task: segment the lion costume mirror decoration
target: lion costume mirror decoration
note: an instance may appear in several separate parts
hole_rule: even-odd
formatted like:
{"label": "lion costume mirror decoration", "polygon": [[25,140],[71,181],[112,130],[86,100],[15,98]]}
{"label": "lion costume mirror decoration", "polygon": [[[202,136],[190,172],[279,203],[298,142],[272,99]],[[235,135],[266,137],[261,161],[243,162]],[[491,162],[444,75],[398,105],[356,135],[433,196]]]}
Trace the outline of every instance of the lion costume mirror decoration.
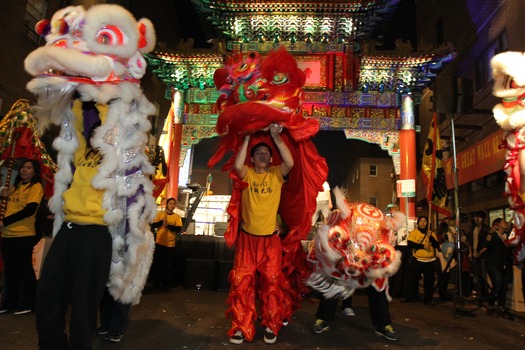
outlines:
{"label": "lion costume mirror decoration", "polygon": [[40,21],[35,30],[46,39],[46,45],[31,52],[25,60],[25,70],[34,77],[27,85],[28,89],[38,97],[35,116],[39,130],[43,130],[50,122],[61,126],[60,134],[53,143],[58,152],[59,171],[55,175],[54,194],[50,201],[50,209],[55,214],[54,233],[58,231],[63,221],[62,195],[72,181],[72,161],[79,144],[77,133],[87,129],[88,112],[71,106],[76,97],[86,105],[96,103],[102,122],[94,131],[91,143],[102,155],[99,171],[91,183],[93,187],[103,191],[103,207],[107,211],[104,218],[113,239],[113,254],[108,288],[115,299],[125,303],[138,303],[150,268],[154,245],[149,226],[157,210],[151,194],[153,187],[148,175],[154,172],[145,153],[150,126],[147,116],[155,113],[155,106],[144,96],[139,84],[147,66],[142,54],[150,52],[155,46],[155,33],[152,23],[147,19],[136,20],[128,11],[117,5],[96,5],[86,10],[82,6],[68,7],[55,13],[50,21]]}

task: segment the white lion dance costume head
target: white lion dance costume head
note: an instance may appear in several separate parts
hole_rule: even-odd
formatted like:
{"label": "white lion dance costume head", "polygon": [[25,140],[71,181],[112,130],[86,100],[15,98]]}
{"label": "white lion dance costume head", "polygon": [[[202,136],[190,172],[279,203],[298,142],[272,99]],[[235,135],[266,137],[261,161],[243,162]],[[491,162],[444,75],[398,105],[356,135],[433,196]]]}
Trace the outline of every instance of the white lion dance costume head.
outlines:
{"label": "white lion dance costume head", "polygon": [[388,285],[388,277],[393,275],[399,268],[401,261],[401,253],[395,250],[392,244],[396,240],[394,232],[398,230],[404,221],[405,216],[399,212],[394,213],[393,217],[389,218],[384,215],[382,211],[371,205],[364,203],[347,203],[340,189],[335,188],[333,192],[335,196],[338,209],[334,210],[320,227],[310,246],[308,260],[314,264],[314,271],[307,280],[307,284],[322,293],[326,298],[339,297],[345,298],[352,295],[356,289],[372,285],[379,291],[385,290]]}
{"label": "white lion dance costume head", "polygon": [[494,80],[493,94],[503,100],[493,108],[494,117],[499,126],[505,130],[503,145],[506,149],[506,155],[504,169],[507,175],[505,191],[510,208],[514,211],[513,215],[514,229],[509,239],[509,243],[517,246],[516,257],[518,261],[523,261],[525,257],[525,190],[525,124],[525,54],[521,52],[504,52],[493,57],[491,61],[492,73]]}
{"label": "white lion dance costume head", "polygon": [[107,212],[104,217],[113,238],[113,253],[109,285],[110,292],[116,299],[125,303],[137,303],[139,299],[149,271],[154,246],[153,237],[149,231],[149,225],[155,214],[155,204],[151,193],[153,187],[148,177],[153,171],[145,152],[150,124],[147,117],[155,112],[155,108],[142,93],[139,82],[146,69],[146,63],[142,55],[154,49],[156,39],[152,23],[146,19],[136,20],[127,10],[115,5],[98,5],[86,10],[82,7],[68,7],[55,13],[50,22],[44,21],[39,22],[36,29],[46,40],[46,45],[31,52],[26,59],[25,68],[34,78],[28,84],[28,89],[39,97],[36,116],[41,131],[50,122],[61,126],[60,135],[54,140],[54,146],[58,151],[59,170],[56,175],[54,194],[50,201],[50,208],[55,215],[55,234],[63,222],[62,195],[72,181],[72,159],[80,143],[75,128],[75,116],[71,107],[72,101],[77,97],[84,102],[92,102],[107,106],[107,112],[101,125],[94,132],[91,143],[102,155],[99,171],[91,183],[93,187],[104,192],[102,205]]}

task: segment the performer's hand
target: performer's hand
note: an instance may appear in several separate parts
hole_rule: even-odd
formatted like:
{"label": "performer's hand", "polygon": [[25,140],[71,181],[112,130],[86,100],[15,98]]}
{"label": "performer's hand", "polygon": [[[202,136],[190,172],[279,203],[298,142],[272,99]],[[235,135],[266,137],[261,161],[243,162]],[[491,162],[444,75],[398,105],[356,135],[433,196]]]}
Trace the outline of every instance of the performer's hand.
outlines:
{"label": "performer's hand", "polygon": [[282,132],[283,128],[283,126],[282,126],[277,123],[273,123],[269,125],[269,129],[272,136],[273,137],[274,137],[278,135]]}

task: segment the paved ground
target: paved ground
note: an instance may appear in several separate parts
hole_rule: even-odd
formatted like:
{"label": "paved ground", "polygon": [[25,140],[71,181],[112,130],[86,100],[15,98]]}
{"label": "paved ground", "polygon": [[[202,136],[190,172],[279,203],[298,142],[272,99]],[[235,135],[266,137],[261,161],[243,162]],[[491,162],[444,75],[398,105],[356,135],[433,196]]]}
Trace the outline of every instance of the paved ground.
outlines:
{"label": "paved ground", "polygon": [[[224,315],[227,292],[194,290],[177,287],[165,293],[152,293],[144,295],[140,304],[134,307],[128,330],[121,343],[109,343],[97,338],[93,344],[93,349],[128,349],[133,350],[180,349],[283,349],[410,349],[516,349],[525,346],[525,313],[513,313],[517,316],[515,321],[486,316],[483,310],[472,304],[467,304],[463,307],[454,307],[454,303],[449,302],[433,306],[402,303],[395,299],[390,303],[394,327],[400,339],[397,343],[389,342],[374,335],[368,311],[366,294],[355,294],[354,301],[355,317],[346,317],[339,314],[331,325],[331,331],[323,334],[313,334],[310,329],[315,320],[314,314],[318,303],[316,298],[306,298],[301,309],[287,327],[282,330],[275,345],[264,344],[261,328],[253,342],[240,345],[229,344],[226,334],[229,324]],[[37,340],[34,324],[34,315],[18,317],[9,314],[0,316],[0,348],[4,350],[19,349],[36,349]]]}

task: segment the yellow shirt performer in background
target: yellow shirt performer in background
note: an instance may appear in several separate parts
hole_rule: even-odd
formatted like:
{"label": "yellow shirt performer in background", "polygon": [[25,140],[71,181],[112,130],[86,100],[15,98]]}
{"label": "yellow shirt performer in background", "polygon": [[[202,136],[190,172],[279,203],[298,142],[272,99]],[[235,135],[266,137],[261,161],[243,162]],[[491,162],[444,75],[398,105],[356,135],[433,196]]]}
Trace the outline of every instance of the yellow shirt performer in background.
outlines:
{"label": "yellow shirt performer in background", "polygon": [[[241,193],[242,219],[241,228],[235,247],[234,265],[229,277],[231,285],[230,293],[227,301],[230,307],[227,311],[232,320],[232,325],[228,333],[232,344],[242,344],[244,340],[251,341],[255,334],[254,320],[258,318],[256,307],[256,296],[261,295],[261,325],[265,327],[264,341],[269,344],[273,344],[282,325],[283,319],[280,303],[283,299],[283,293],[280,287],[283,277],[281,269],[282,253],[280,237],[276,234],[277,216],[281,193],[281,188],[284,182],[283,176],[287,175],[293,167],[294,162],[290,151],[280,135],[282,127],[272,123],[269,127],[270,133],[283,161],[279,166],[270,166],[272,159],[272,151],[268,144],[259,143],[251,148],[251,161],[255,167],[247,167],[245,163],[250,139],[250,135],[245,136],[242,146],[235,160],[234,168],[239,178],[248,185]],[[260,290],[256,293],[256,284]]]}
{"label": "yellow shirt performer in background", "polygon": [[35,238],[35,216],[43,196],[43,188],[41,182],[40,163],[35,160],[27,160],[22,163],[14,183],[14,188],[9,192],[5,186],[2,190],[2,197],[7,196],[7,205],[4,218],[0,222],[0,229],[2,233],[2,239],[1,246],[5,269],[5,295],[3,299],[3,305],[0,305],[0,314],[15,310],[14,315],[21,315],[29,313],[34,309],[34,303],[36,284],[36,276],[33,268],[32,257],[33,248],[36,243]]}
{"label": "yellow shirt performer in background", "polygon": [[157,229],[155,243],[155,250],[151,273],[152,282],[155,289],[160,289],[168,291],[171,283],[176,241],[176,234],[180,232],[182,227],[182,220],[180,216],[174,212],[178,201],[174,198],[169,198],[166,202],[166,210],[159,212],[151,225],[153,229]]}
{"label": "yellow shirt performer in background", "polygon": [[408,237],[408,246],[413,249],[412,267],[411,265],[408,297],[408,301],[415,301],[419,300],[418,293],[419,280],[422,273],[424,280],[424,297],[423,301],[427,305],[433,304],[433,299],[435,275],[435,268],[436,252],[440,244],[440,240],[435,233],[430,230],[428,226],[428,218],[425,216],[420,216],[417,221],[417,228],[411,231]]}

